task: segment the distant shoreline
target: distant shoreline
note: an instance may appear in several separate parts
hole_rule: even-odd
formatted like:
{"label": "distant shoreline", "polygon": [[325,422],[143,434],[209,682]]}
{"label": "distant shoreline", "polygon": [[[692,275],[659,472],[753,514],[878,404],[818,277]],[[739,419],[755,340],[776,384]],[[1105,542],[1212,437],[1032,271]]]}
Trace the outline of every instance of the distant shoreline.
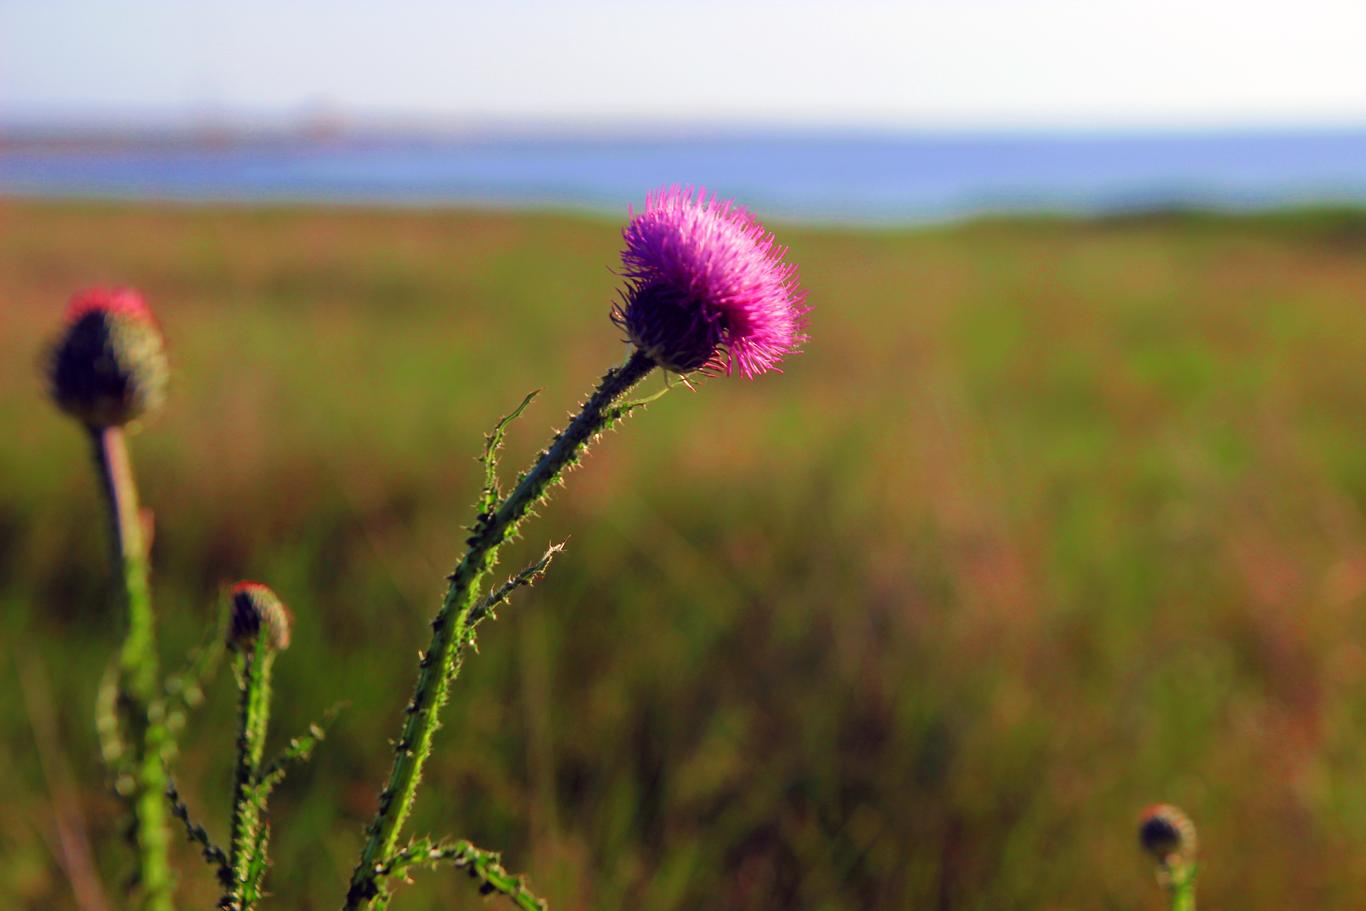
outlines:
{"label": "distant shoreline", "polygon": [[647,191],[674,184],[704,187],[768,217],[796,222],[910,225],[1016,212],[1092,216],[1170,210],[1263,211],[1287,207],[1366,205],[1366,130],[1234,131],[1139,133],[741,133],[623,138],[577,135],[404,135],[319,130],[259,134],[205,131],[14,136],[0,132],[0,195],[224,202],[576,211],[619,214],[629,205],[641,205]]}

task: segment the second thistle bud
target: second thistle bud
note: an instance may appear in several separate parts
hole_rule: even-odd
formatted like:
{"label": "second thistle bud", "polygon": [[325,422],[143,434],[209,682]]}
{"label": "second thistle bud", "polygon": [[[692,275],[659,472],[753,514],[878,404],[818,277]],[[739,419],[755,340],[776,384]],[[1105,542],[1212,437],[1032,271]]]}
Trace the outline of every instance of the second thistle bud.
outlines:
{"label": "second thistle bud", "polygon": [[163,338],[158,325],[140,295],[131,289],[91,289],[75,294],[67,308],[64,331],[51,352],[48,371],[52,397],[60,408],[93,428],[121,426],[161,406],[164,399],[169,372]]}
{"label": "second thistle bud", "polygon": [[256,582],[244,581],[235,584],[230,590],[231,608],[229,631],[229,646],[240,651],[248,651],[255,647],[258,636],[265,635],[268,649],[279,651],[286,649],[290,641],[290,615],[284,604],[269,587]]}
{"label": "second thistle bud", "polygon": [[1140,817],[1139,832],[1140,845],[1161,867],[1166,868],[1188,865],[1194,861],[1197,849],[1197,839],[1195,827],[1189,818],[1177,807],[1167,804],[1159,804],[1147,808]]}

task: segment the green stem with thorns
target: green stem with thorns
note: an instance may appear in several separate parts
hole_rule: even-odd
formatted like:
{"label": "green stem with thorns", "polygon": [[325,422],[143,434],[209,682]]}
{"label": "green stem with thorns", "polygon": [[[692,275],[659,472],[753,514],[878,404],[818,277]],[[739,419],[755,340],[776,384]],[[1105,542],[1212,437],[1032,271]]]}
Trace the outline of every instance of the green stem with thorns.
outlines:
{"label": "green stem with thorns", "polygon": [[421,865],[435,866],[441,863],[448,863],[467,872],[471,879],[477,882],[482,893],[503,895],[524,911],[546,911],[546,903],[528,890],[522,877],[510,873],[502,866],[500,856],[495,852],[480,849],[467,841],[448,843],[434,843],[428,838],[421,838],[411,843],[383,867],[383,876],[405,875],[410,868]]}
{"label": "green stem with thorns", "polygon": [[[117,782],[122,782],[133,817],[131,832],[138,859],[138,880],[141,890],[140,907],[148,911],[171,911],[172,878],[167,858],[168,838],[164,792],[166,783],[162,760],[169,738],[163,719],[164,705],[160,697],[159,668],[149,581],[148,544],[123,428],[116,426],[90,429],[97,466],[113,526],[115,562],[122,576],[128,630],[119,655],[116,716],[128,734],[128,756],[117,755],[113,772]],[[99,722],[102,729],[110,727],[107,717]]]}
{"label": "green stem with thorns", "polygon": [[429,649],[420,657],[418,679],[404,719],[389,780],[379,798],[378,812],[366,831],[367,837],[351,881],[344,907],[350,911],[369,905],[383,893],[386,866],[398,856],[397,846],[403,825],[411,810],[423,767],[430,754],[433,737],[439,724],[439,712],[448,699],[449,685],[457,670],[459,653],[472,635],[469,620],[484,576],[494,565],[499,547],[513,535],[532,507],[544,499],[551,484],[561,481],[565,471],[576,464],[589,441],[636,407],[616,403],[654,368],[654,362],[636,350],[623,365],[608,370],[577,416],[552,441],[505,499],[493,510],[498,492],[492,476],[492,459],[507,419],[491,434],[484,458],[488,480],[463,558],[448,578],[449,585],[441,607],[432,623],[433,635]]}
{"label": "green stem with thorns", "polygon": [[205,828],[191,819],[188,806],[184,803],[172,777],[168,774],[166,797],[170,805],[171,815],[182,823],[189,841],[199,847],[204,860],[215,868],[225,886],[231,881],[230,861],[226,853],[213,842]]}
{"label": "green stem with thorns", "polygon": [[229,856],[231,881],[218,906],[225,911],[250,911],[261,898],[261,882],[265,869],[263,819],[265,808],[265,791],[260,786],[260,772],[264,751],[271,695],[270,675],[275,655],[269,643],[270,633],[263,628],[256,638],[251,650],[242,652],[236,659],[240,690],[240,721]]}

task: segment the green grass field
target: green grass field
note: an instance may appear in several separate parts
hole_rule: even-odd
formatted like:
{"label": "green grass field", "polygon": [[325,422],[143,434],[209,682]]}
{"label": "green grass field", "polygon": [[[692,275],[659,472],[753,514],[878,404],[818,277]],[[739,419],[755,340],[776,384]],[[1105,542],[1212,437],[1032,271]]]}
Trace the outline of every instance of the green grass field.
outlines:
{"label": "green grass field", "polygon": [[[1162,899],[1134,842],[1138,810],[1161,799],[1181,804],[1201,827],[1203,908],[1360,908],[1366,871],[1366,216],[1319,213],[1243,219],[1177,216],[1098,222],[1014,220],[891,233],[778,228],[810,289],[812,342],[784,375],[675,389],[601,443],[499,569],[508,573],[554,540],[569,543],[547,580],[499,613],[458,682],[412,828],[496,847],[559,909],[1161,908]],[[617,222],[548,215],[161,207],[5,202],[0,210],[0,885],[6,908],[74,908],[58,855],[53,793],[78,805],[110,893],[124,874],[115,803],[102,790],[91,716],[97,681],[119,638],[97,490],[81,433],[46,403],[39,365],[72,289],[109,282],[141,287],[163,320],[175,367],[170,405],[132,440],[145,501],[157,511],[154,586],[169,663],[202,637],[222,584],[246,576],[271,583],[295,611],[295,643],[277,664],[277,743],[340,700],[349,704],[314,763],[285,783],[272,805],[275,908],[335,909],[372,810],[431,617],[471,516],[483,432],[532,388],[545,392],[510,435],[504,471],[518,471],[624,347],[606,316],[616,288]],[[230,807],[234,692],[225,672],[192,722],[175,772],[190,806],[221,840]],[[458,871],[420,872],[395,908],[481,908],[484,901]],[[181,905],[208,908],[218,895],[210,869],[181,844]]]}

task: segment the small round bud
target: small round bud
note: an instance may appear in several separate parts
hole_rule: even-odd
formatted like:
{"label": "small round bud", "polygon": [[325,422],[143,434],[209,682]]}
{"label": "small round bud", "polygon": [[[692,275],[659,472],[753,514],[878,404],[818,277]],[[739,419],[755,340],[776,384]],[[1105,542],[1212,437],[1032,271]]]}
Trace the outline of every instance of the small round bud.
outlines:
{"label": "small round bud", "polygon": [[81,291],[72,298],[65,315],[65,329],[52,350],[48,366],[51,395],[60,408],[91,427],[121,426],[159,407],[164,400],[169,371],[161,330],[140,295],[131,289],[96,289]]}
{"label": "small round bud", "polygon": [[256,582],[242,581],[233,585],[230,591],[231,609],[229,636],[229,645],[238,650],[249,650],[254,648],[257,638],[263,631],[267,638],[267,647],[276,651],[282,651],[288,647],[290,640],[290,615],[284,604],[272,590],[266,586]]}
{"label": "small round bud", "polygon": [[1194,861],[1197,849],[1197,835],[1193,823],[1179,808],[1168,804],[1158,804],[1146,808],[1140,817],[1139,838],[1141,847],[1160,865],[1169,866],[1174,862],[1187,863]]}

